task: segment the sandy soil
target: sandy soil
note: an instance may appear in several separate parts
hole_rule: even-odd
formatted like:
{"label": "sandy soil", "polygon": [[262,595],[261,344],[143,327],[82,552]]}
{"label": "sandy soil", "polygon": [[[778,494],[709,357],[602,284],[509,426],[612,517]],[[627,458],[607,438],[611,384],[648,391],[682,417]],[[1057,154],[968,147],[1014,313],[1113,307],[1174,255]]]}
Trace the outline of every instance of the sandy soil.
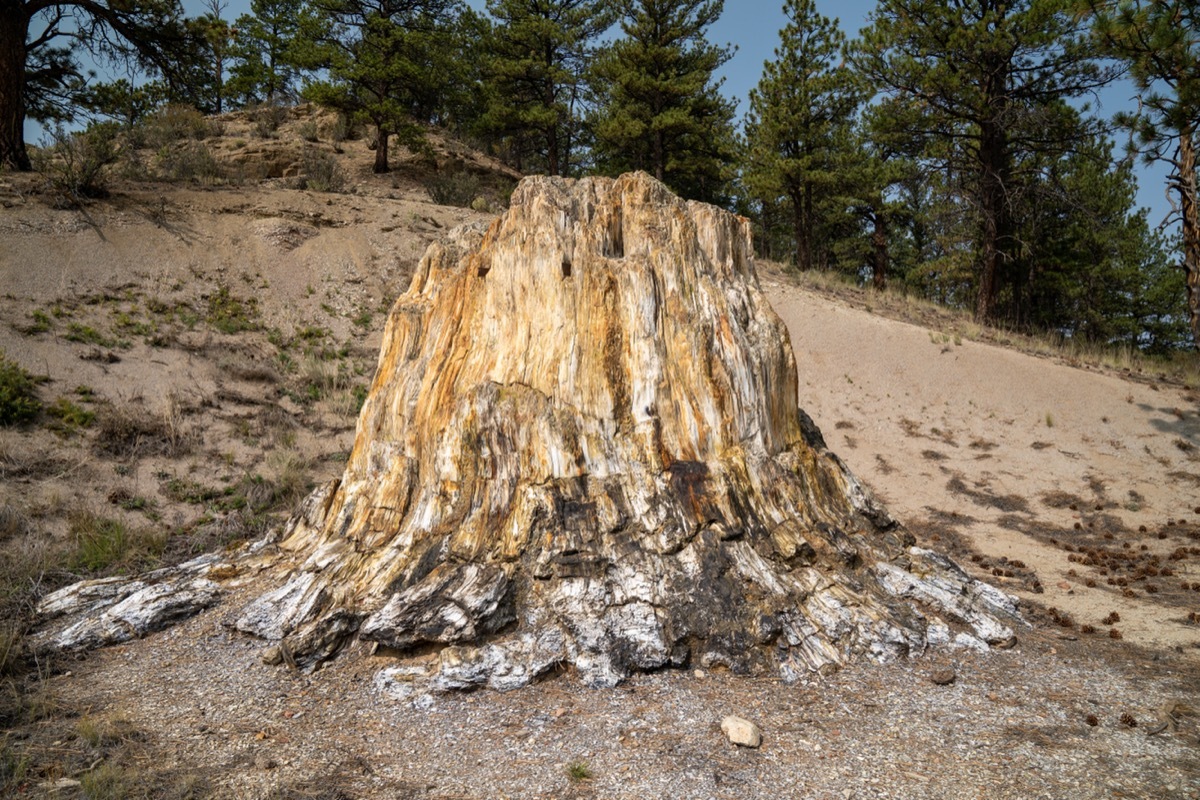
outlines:
{"label": "sandy soil", "polygon": [[[1059,363],[994,346],[963,340],[858,309],[789,284],[781,275],[767,275],[766,280],[773,304],[790,329],[799,367],[801,404],[821,427],[827,443],[925,543],[945,545],[958,555],[981,555],[992,580],[1005,590],[1097,627],[1112,610],[1120,613],[1124,637],[1143,644],[1198,655],[1200,628],[1186,617],[1200,606],[1200,568],[1194,553],[1171,561],[1178,548],[1195,548],[1200,527],[1200,399],[1195,391]],[[1120,557],[1106,559],[1107,575],[1091,553],[1101,549]],[[1149,574],[1166,564],[1171,575]]]}
{"label": "sandy soil", "polygon": [[[236,599],[171,631],[48,669],[54,676],[19,688],[49,698],[46,713],[24,717],[4,735],[4,752],[27,758],[26,772],[3,788],[15,796],[76,796],[105,769],[119,796],[180,797],[1145,797],[1200,798],[1200,751],[1194,707],[1200,686],[1200,403],[1194,390],[1026,355],[898,321],[764,268],[763,285],[791,331],[799,365],[801,404],[821,428],[828,443],[918,537],[1025,600],[1032,627],[1013,651],[980,654],[950,650],[891,667],[860,665],[798,687],[722,674],[667,673],[643,677],[614,692],[589,692],[565,674],[508,696],[487,692],[400,704],[373,689],[374,658],[355,652],[312,677],[260,664],[261,644],[230,633],[222,623]],[[338,474],[353,436],[354,391],[369,380],[384,315],[426,243],[449,226],[488,215],[433,205],[418,184],[355,174],[354,194],[328,195],[290,189],[284,180],[210,189],[131,184],[83,212],[48,209],[25,183],[0,184],[0,350],[46,379],[39,392],[47,404],[61,397],[95,413],[93,424],[0,430],[0,506],[5,510],[4,557],[23,558],[52,540],[67,546],[85,512],[168,537],[167,557],[245,537],[280,517],[308,484]],[[742,713],[765,730],[761,751],[734,750],[717,729],[725,713]],[[953,668],[959,680],[947,688],[927,680],[935,668]],[[110,448],[105,441],[133,425],[132,445]]]}

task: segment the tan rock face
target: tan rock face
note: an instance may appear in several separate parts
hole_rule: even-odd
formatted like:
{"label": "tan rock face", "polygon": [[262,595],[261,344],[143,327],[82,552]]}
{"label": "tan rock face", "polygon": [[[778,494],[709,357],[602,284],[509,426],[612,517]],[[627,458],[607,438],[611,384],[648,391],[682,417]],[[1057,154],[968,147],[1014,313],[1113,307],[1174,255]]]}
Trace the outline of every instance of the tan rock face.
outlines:
{"label": "tan rock face", "polygon": [[608,686],[634,671],[689,665],[776,672],[788,680],[862,654],[881,660],[919,651],[930,641],[985,647],[1013,636],[1000,617],[1015,612],[1010,599],[933,554],[921,551],[834,456],[798,406],[796,365],[785,329],[762,295],[754,272],[748,222],[713,207],[681,200],[643,173],[615,179],[526,179],[513,194],[511,209],[487,229],[461,228],[425,254],[409,290],[391,309],[377,371],[343,478],[309,498],[280,541],[285,580],[242,611],[239,628],[274,641],[290,663],[314,667],[356,636],[401,653],[419,651],[426,658],[381,673],[380,688],[404,697],[419,679],[435,689],[520,686],[555,666],[572,665],[588,683]]}

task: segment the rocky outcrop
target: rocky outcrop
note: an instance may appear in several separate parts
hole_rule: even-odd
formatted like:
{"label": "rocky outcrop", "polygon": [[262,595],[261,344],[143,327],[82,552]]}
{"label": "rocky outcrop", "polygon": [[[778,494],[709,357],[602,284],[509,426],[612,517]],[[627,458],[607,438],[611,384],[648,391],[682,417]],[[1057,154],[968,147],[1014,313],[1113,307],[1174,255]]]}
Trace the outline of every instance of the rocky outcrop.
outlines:
{"label": "rocky outcrop", "polygon": [[271,641],[272,660],[312,669],[356,637],[404,660],[378,677],[379,688],[401,698],[421,688],[517,687],[556,667],[570,666],[589,684],[609,686],[635,671],[690,664],[778,674],[788,680],[862,656],[884,660],[919,652],[930,642],[980,646],[1011,641],[1014,601],[914,542],[825,446],[818,430],[797,406],[797,368],[785,329],[757,285],[747,221],[707,205],[682,201],[644,173],[615,179],[526,179],[516,188],[509,211],[489,227],[464,227],[430,248],[390,315],[376,373],[343,477],[312,495],[278,541],[280,581],[239,613],[237,628]]}

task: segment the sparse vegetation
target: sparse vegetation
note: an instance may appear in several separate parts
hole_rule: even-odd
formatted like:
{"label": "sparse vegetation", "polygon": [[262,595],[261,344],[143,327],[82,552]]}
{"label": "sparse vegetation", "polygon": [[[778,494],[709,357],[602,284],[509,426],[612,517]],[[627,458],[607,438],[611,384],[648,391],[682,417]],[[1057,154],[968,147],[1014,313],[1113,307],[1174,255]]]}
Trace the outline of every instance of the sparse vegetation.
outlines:
{"label": "sparse vegetation", "polygon": [[312,148],[306,148],[303,155],[302,162],[301,175],[297,182],[297,188],[321,192],[337,193],[344,190],[346,183],[346,178],[335,157],[328,153]]}
{"label": "sparse vegetation", "polygon": [[50,316],[40,309],[36,309],[29,314],[31,322],[20,329],[23,334],[30,335],[36,335],[48,332],[53,329],[53,322]]}
{"label": "sparse vegetation", "polygon": [[75,550],[70,562],[73,568],[95,573],[124,572],[153,565],[162,552],[166,537],[160,532],[148,529],[133,530],[118,520],[98,516],[91,511],[81,510],[73,513],[70,518],[70,533]]}
{"label": "sparse vegetation", "polygon": [[570,781],[574,783],[578,783],[592,779],[594,776],[592,770],[586,762],[580,761],[575,761],[567,765],[567,774]]}
{"label": "sparse vegetation", "polygon": [[257,299],[253,298],[243,299],[232,294],[228,286],[221,285],[218,290],[207,298],[207,321],[214,328],[222,333],[229,334],[255,330],[259,328]]}
{"label": "sparse vegetation", "polygon": [[24,424],[34,419],[41,410],[41,403],[36,392],[36,380],[15,362],[10,360],[0,350],[0,426],[10,426]]}
{"label": "sparse vegetation", "polygon": [[183,141],[193,140],[197,141],[221,134],[220,124],[206,117],[193,107],[183,104],[169,103],[147,118],[135,128],[135,144],[160,151],[165,147]]}
{"label": "sparse vegetation", "polygon": [[178,181],[190,181],[206,185],[218,183],[223,177],[223,172],[210,147],[202,142],[187,142],[180,145],[165,147],[158,152],[158,162],[163,173],[168,179]]}
{"label": "sparse vegetation", "polygon": [[261,139],[268,139],[273,138],[280,127],[287,119],[288,110],[285,106],[275,103],[265,103],[254,107],[250,111],[254,135]]}
{"label": "sparse vegetation", "polygon": [[94,447],[100,454],[122,459],[134,459],[151,454],[178,457],[189,452],[194,443],[194,436],[184,426],[178,402],[169,396],[161,413],[154,414],[140,404],[128,403],[117,405],[110,404],[103,407],[98,415],[97,435]]}
{"label": "sparse vegetation", "polygon": [[316,121],[312,120],[308,120],[297,126],[297,132],[300,137],[307,142],[314,143],[319,141],[318,127]]}
{"label": "sparse vegetation", "polygon": [[117,127],[110,123],[92,125],[88,130],[77,133],[69,133],[60,128],[55,129],[46,143],[33,154],[34,165],[45,181],[52,205],[63,208],[79,205],[88,199],[102,197],[107,194],[107,169],[118,160]]}
{"label": "sparse vegetation", "polygon": [[70,322],[64,338],[68,341],[111,348],[118,344],[115,340],[103,334],[92,326],[77,322]]}
{"label": "sparse vegetation", "polygon": [[80,776],[80,788],[87,800],[125,800],[130,797],[137,784],[137,778],[125,768],[108,760]]}
{"label": "sparse vegetation", "polygon": [[76,404],[67,398],[59,396],[54,403],[46,407],[46,414],[55,421],[53,427],[60,432],[68,435],[76,432],[80,429],[89,427],[95,419],[95,413]]}
{"label": "sparse vegetation", "polygon": [[436,174],[425,182],[425,187],[434,203],[441,205],[468,208],[480,194],[481,186],[479,178],[472,173],[464,169],[458,169]]}

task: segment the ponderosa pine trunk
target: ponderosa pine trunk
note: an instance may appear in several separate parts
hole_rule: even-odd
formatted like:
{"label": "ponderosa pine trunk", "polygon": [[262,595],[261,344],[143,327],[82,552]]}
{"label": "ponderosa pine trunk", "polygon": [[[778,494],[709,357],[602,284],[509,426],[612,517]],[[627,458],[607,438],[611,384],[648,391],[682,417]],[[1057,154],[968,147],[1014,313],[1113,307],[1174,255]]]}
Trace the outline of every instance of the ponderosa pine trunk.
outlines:
{"label": "ponderosa pine trunk", "polygon": [[793,217],[794,237],[796,249],[795,259],[797,269],[801,271],[808,271],[814,267],[813,244],[812,234],[813,222],[812,195],[810,186],[803,184],[794,188],[790,195],[793,206]]}
{"label": "ponderosa pine trunk", "polygon": [[1179,179],[1183,235],[1183,266],[1185,273],[1189,324],[1195,349],[1200,350],[1200,210],[1197,205],[1196,160],[1195,145],[1192,129],[1182,131],[1180,138]]}
{"label": "ponderosa pine trunk", "polygon": [[887,278],[888,252],[888,227],[886,218],[880,207],[876,206],[873,212],[873,230],[872,237],[873,259],[873,284],[876,289],[881,291],[886,288]]}
{"label": "ponderosa pine trunk", "polygon": [[15,0],[0,0],[0,166],[22,171],[30,170],[31,164],[26,150],[23,132],[25,113],[25,84],[26,40],[29,19],[22,3]]}
{"label": "ponderosa pine trunk", "polygon": [[1008,156],[1007,137],[1001,125],[993,119],[984,121],[981,126],[980,149],[980,185],[979,194],[982,228],[978,292],[975,316],[977,321],[986,323],[994,320],[1006,224],[1004,218],[1006,214],[1006,164]]}
{"label": "ponderosa pine trunk", "polygon": [[377,128],[375,159],[373,170],[374,174],[382,174],[389,172],[388,153],[388,141],[390,133],[386,126],[378,123]]}

